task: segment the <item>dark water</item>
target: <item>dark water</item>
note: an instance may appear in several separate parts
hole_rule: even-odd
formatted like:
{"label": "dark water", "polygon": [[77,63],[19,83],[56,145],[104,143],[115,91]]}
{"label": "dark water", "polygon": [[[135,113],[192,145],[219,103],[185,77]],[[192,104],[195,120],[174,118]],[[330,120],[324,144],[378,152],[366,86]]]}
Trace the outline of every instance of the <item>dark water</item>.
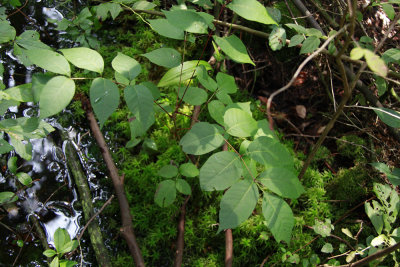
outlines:
{"label": "dark water", "polygon": [[[2,170],[0,174],[0,191],[18,191],[19,201],[0,210],[0,266],[11,266],[17,258],[16,266],[48,266],[42,253],[44,250],[41,243],[32,227],[31,217],[35,216],[39,221],[46,235],[49,244],[53,244],[53,235],[57,228],[61,227],[66,229],[72,238],[76,237],[85,225],[77,193],[67,168],[63,147],[65,145],[57,131],[42,139],[31,140],[33,147],[32,161],[25,161],[19,158],[17,164],[20,168],[18,172],[27,172],[34,181],[32,186],[26,189],[20,186],[6,168],[6,163],[9,157],[16,156],[13,151],[7,155],[0,155],[0,161]],[[54,26],[47,22],[47,18],[58,19],[71,10],[82,4],[77,1],[66,1],[66,5],[55,7],[55,1],[38,1],[30,4],[23,9],[24,14],[18,13],[10,17],[10,21],[17,31],[17,36],[25,30],[35,30],[39,32],[44,43],[56,48],[69,42],[55,31]],[[83,138],[81,133],[84,129],[75,130],[74,128],[64,129],[54,120],[48,120],[53,127],[68,131],[70,138],[74,143],[80,154],[82,164],[86,172],[94,201],[99,200],[106,200],[109,196],[108,192],[102,189],[96,177],[105,176],[96,169],[96,160],[90,156],[89,149],[94,143],[87,135]],[[38,71],[33,68],[25,68],[12,54],[12,47],[0,53],[0,61],[4,64],[5,71],[3,81],[7,88],[31,81],[32,73]],[[2,119],[22,116],[29,117],[37,115],[37,107],[30,102],[17,107],[12,107]],[[84,257],[90,260],[93,256],[85,239],[81,241]],[[17,244],[17,240],[24,240],[24,245],[22,250]],[[93,266],[90,262],[84,262],[84,266]]]}

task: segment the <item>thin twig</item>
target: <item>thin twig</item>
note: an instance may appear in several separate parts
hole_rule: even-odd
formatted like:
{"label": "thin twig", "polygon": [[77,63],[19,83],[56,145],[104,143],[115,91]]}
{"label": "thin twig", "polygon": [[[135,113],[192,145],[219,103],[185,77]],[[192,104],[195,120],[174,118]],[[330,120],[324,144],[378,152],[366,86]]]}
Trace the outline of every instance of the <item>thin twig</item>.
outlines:
{"label": "thin twig", "polygon": [[114,197],[114,195],[111,195],[111,196],[103,205],[88,221],[77,238],[78,242],[81,239],[85,231],[91,222],[104,210],[106,206],[110,204]]}

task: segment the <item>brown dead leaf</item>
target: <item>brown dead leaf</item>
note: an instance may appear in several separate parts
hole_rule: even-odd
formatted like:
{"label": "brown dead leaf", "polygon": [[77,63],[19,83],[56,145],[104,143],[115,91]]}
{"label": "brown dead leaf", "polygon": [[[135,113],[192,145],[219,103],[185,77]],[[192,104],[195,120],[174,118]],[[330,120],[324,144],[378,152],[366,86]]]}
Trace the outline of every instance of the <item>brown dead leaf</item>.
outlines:
{"label": "brown dead leaf", "polygon": [[306,107],[303,105],[296,105],[296,110],[297,114],[300,118],[305,119],[306,117]]}

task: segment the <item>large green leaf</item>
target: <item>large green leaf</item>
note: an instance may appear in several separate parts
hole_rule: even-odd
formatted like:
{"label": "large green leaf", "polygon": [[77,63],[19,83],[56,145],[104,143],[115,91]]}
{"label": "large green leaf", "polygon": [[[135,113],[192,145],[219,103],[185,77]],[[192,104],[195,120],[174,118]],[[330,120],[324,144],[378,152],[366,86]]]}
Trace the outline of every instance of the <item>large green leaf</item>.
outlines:
{"label": "large green leaf", "polygon": [[229,187],[235,183],[241,176],[242,172],[242,166],[240,158],[236,153],[227,151],[223,151],[214,154],[208,158],[208,159],[201,168],[199,177],[202,190],[207,191],[219,190],[223,190]]}
{"label": "large green leaf", "polygon": [[13,192],[9,192],[3,191],[4,192],[0,192],[0,204],[11,202],[13,202],[17,200],[18,200],[18,196],[14,193]]}
{"label": "large green leaf", "polygon": [[7,119],[0,121],[0,131],[4,131],[11,136],[12,136],[21,140],[25,140],[42,138],[46,136],[51,132],[54,131],[54,128],[43,120],[39,120],[39,118],[35,117],[27,118],[29,117],[20,117],[16,119]]}
{"label": "large green leaf", "polygon": [[149,89],[143,85],[136,85],[134,86],[127,86],[124,91],[124,97],[126,102],[129,109],[132,113],[134,117],[133,119],[139,123],[140,123],[144,132],[154,123],[155,119],[154,115],[153,100],[153,96]]}
{"label": "large green leaf", "polygon": [[215,35],[214,34],[214,39],[217,44],[221,47],[221,50],[233,60],[239,63],[249,63],[255,66],[254,62],[251,60],[247,52],[246,47],[240,39],[235,35],[231,35],[228,37],[222,37],[222,38]]}
{"label": "large green leaf", "polygon": [[368,66],[372,71],[381,76],[386,77],[388,70],[387,66],[386,66],[384,61],[377,55],[372,52],[372,51],[365,49],[365,53],[364,56],[368,65]]}
{"label": "large green leaf", "polygon": [[286,32],[284,28],[282,27],[275,27],[271,33],[269,37],[269,45],[273,51],[276,51],[281,49],[286,43]]}
{"label": "large green leaf", "polygon": [[169,164],[164,166],[159,170],[157,174],[162,177],[167,178],[172,178],[177,176],[178,174],[178,168],[176,166]]}
{"label": "large green leaf", "polygon": [[111,63],[114,70],[121,74],[125,77],[131,81],[136,78],[136,76],[140,74],[141,70],[141,66],[140,65],[136,60],[130,57],[119,52],[118,52],[117,56],[113,59],[112,63]]}
{"label": "large green leaf", "polygon": [[292,211],[289,205],[283,200],[279,197],[268,193],[264,193],[262,205],[262,212],[267,224],[267,226],[273,235],[276,241],[279,242],[282,240],[289,244],[291,238],[291,234],[295,221]]}
{"label": "large green leaf", "polygon": [[224,124],[226,127],[226,131],[231,135],[238,137],[247,137],[253,135],[257,130],[257,122],[252,118],[250,114],[240,109],[236,108],[231,108],[226,111],[224,115]]}
{"label": "large green leaf", "polygon": [[22,158],[28,161],[32,159],[32,145],[30,142],[26,142],[23,140],[15,138],[12,136],[10,136],[10,140],[12,145],[14,148],[16,153]]}
{"label": "large green leaf", "polygon": [[14,40],[14,39],[16,35],[16,31],[14,27],[12,27],[8,21],[0,21],[0,44],[3,43],[10,42],[8,41]]}
{"label": "large green leaf", "polygon": [[147,58],[153,63],[164,67],[171,68],[175,67],[179,65],[180,65],[182,57],[181,56],[179,52],[174,49],[170,48],[160,48],[142,55]]}
{"label": "large green leaf", "polygon": [[212,21],[209,16],[204,16],[201,12],[197,12],[190,10],[180,10],[176,10],[168,11],[163,11],[169,23],[174,26],[182,30],[193,33],[208,33],[208,27]]}
{"label": "large green leaf", "polygon": [[400,113],[396,111],[390,109],[384,108],[374,108],[374,111],[383,122],[388,125],[394,128],[400,128]]}
{"label": "large green leaf", "polygon": [[257,203],[259,196],[258,189],[255,183],[251,180],[246,179],[238,182],[232,185],[232,186],[223,196],[220,203],[219,221],[219,225],[218,232],[219,232],[225,229],[235,228],[250,217]]}
{"label": "large green leaf", "polygon": [[51,50],[51,48],[45,44],[40,41],[40,34],[37,32],[32,30],[28,30],[26,31],[25,31],[20,35],[16,38],[16,43],[20,46],[26,49],[44,49]]}
{"label": "large green leaf", "polygon": [[223,92],[229,94],[231,94],[236,93],[238,88],[235,82],[235,78],[233,76],[226,74],[222,72],[218,72],[216,79],[218,87],[218,92]]}
{"label": "large green leaf", "polygon": [[67,230],[63,228],[59,228],[55,231],[54,236],[54,244],[57,251],[61,251],[65,244],[71,241],[70,235],[69,234]]}
{"label": "large green leaf", "polygon": [[153,30],[154,30],[161,35],[170,38],[174,39],[183,40],[184,38],[184,31],[181,29],[174,26],[166,19],[157,19],[153,20],[149,20],[151,26]]}
{"label": "large green leaf", "polygon": [[8,142],[3,139],[0,139],[0,154],[4,154],[9,152],[13,150],[14,149]]}
{"label": "large green leaf", "polygon": [[381,234],[383,229],[384,224],[383,213],[384,212],[383,208],[377,201],[373,200],[372,202],[372,206],[370,202],[365,203],[365,211],[367,215],[370,219],[375,229],[378,234]]}
{"label": "large green leaf", "polygon": [[4,90],[4,93],[8,94],[11,98],[20,102],[33,102],[34,100],[32,90],[32,84],[30,83],[26,83],[28,84],[24,84],[13,87],[6,90]]}
{"label": "large green leaf", "polygon": [[30,185],[32,183],[32,179],[27,173],[21,172],[16,174],[18,181],[22,184],[26,186]]}
{"label": "large green leaf", "polygon": [[172,68],[166,72],[159,82],[157,86],[159,87],[163,87],[168,86],[179,84],[181,82],[183,83],[192,78],[192,75],[194,78],[197,74],[196,69],[196,67],[202,65],[207,69],[205,70],[210,70],[212,69],[210,65],[206,61],[198,60],[194,60],[192,61],[188,61],[183,63],[176,67]]}
{"label": "large green leaf", "polygon": [[258,124],[258,128],[257,132],[254,136],[254,140],[255,139],[261,136],[265,136],[278,140],[276,134],[270,129],[269,122],[265,119],[257,122]]}
{"label": "large green leaf", "polygon": [[179,171],[182,176],[189,177],[195,177],[199,175],[199,171],[195,165],[191,163],[185,163],[181,165],[180,164]]}
{"label": "large green leaf", "polygon": [[191,105],[200,105],[206,102],[208,97],[207,93],[202,89],[197,87],[180,87],[178,92],[179,98],[183,98],[184,102],[185,102]]}
{"label": "large green leaf", "polygon": [[248,148],[248,155],[256,161],[261,164],[277,167],[285,166],[293,168],[293,158],[285,147],[275,139],[264,136],[260,136],[251,143]]}
{"label": "large green leaf", "polygon": [[45,49],[32,49],[24,51],[31,62],[39,67],[52,72],[65,75],[70,76],[71,71],[70,70],[70,66],[68,62],[65,57],[58,53]]}
{"label": "large green leaf", "polygon": [[205,122],[199,122],[194,125],[183,137],[180,142],[180,146],[181,145],[184,152],[188,154],[199,155],[205,154],[214,150],[219,147],[224,143],[224,139],[222,135],[216,126]]}
{"label": "large green leaf", "polygon": [[197,78],[200,83],[208,90],[212,92],[214,92],[217,88],[217,84],[208,74],[206,68],[202,65],[200,65],[200,66],[196,68]]}
{"label": "large green leaf", "polygon": [[176,197],[176,186],[175,181],[171,180],[165,180],[160,183],[157,188],[154,198],[155,202],[161,207],[166,207],[173,203]]}
{"label": "large green leaf", "polygon": [[314,36],[310,36],[304,41],[300,51],[300,54],[312,53],[313,52],[318,49],[318,48],[320,44],[320,40],[318,37]]}
{"label": "large green leaf", "polygon": [[215,121],[221,125],[224,125],[224,120],[225,106],[221,101],[217,100],[214,100],[210,102],[209,101],[208,108],[210,115]]}
{"label": "large green leaf", "polygon": [[85,69],[96,72],[101,74],[103,72],[104,66],[104,62],[102,57],[97,51],[84,47],[79,47],[75,48],[63,49],[60,50],[68,61],[72,63],[74,65],[80,68]]}
{"label": "large green leaf", "polygon": [[287,198],[295,199],[299,197],[304,191],[304,189],[297,177],[292,171],[285,168],[276,167],[272,167],[267,169],[267,170],[260,174],[258,178],[264,186],[266,186],[268,189],[282,197]]}
{"label": "large green leaf", "polygon": [[39,102],[40,98],[40,95],[42,90],[49,80],[53,78],[53,76],[48,73],[37,73],[32,75],[32,91],[35,103]]}
{"label": "large green leaf", "polygon": [[183,194],[188,195],[192,194],[191,193],[191,188],[190,186],[185,180],[181,179],[177,179],[176,182],[176,189]]}
{"label": "large green leaf", "polygon": [[383,53],[382,58],[386,64],[388,64],[394,62],[400,64],[400,49],[396,48],[392,48],[387,50]]}
{"label": "large green leaf", "polygon": [[259,22],[265,24],[277,24],[274,20],[268,13],[266,9],[261,3],[256,0],[233,0],[228,6],[228,7],[240,16],[248,20],[253,21]]}
{"label": "large green leaf", "polygon": [[56,114],[63,110],[69,104],[73,97],[75,93],[75,84],[73,80],[64,76],[56,76],[48,81],[42,89],[40,93],[39,103],[40,111],[40,118],[45,118]]}
{"label": "large green leaf", "polygon": [[120,99],[118,87],[110,80],[102,78],[96,78],[92,83],[90,90],[90,101],[93,108],[94,112],[99,120],[100,126],[101,128],[107,119],[117,108],[119,104],[119,97]]}

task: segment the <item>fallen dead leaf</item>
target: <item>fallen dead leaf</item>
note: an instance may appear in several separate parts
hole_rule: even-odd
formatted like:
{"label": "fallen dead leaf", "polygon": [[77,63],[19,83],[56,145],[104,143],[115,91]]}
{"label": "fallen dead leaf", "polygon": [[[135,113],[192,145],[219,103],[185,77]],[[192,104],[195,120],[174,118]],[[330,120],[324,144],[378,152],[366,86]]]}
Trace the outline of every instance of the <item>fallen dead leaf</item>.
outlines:
{"label": "fallen dead leaf", "polygon": [[297,114],[300,118],[305,119],[306,117],[306,107],[303,105],[296,105],[296,110]]}

